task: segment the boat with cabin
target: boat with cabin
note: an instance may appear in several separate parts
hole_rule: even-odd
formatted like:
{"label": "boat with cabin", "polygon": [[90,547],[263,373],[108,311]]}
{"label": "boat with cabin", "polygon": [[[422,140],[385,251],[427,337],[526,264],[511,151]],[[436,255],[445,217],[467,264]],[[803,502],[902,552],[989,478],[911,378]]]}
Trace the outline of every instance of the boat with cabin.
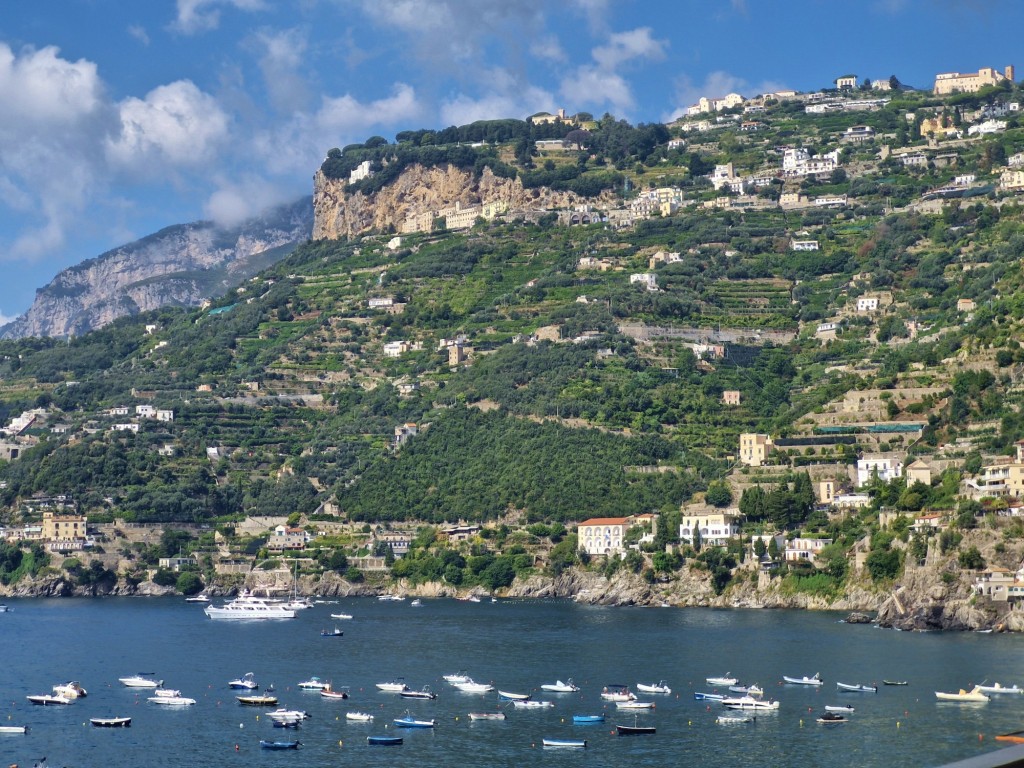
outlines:
{"label": "boat with cabin", "polygon": [[225,620],[257,620],[280,619],[294,619],[297,611],[279,602],[255,596],[248,592],[244,592],[223,606],[206,605],[204,612],[210,619]]}
{"label": "boat with cabin", "polygon": [[442,679],[446,682],[453,685],[468,683],[472,682],[472,678],[464,671],[459,671],[461,672],[451,674],[443,675]]}
{"label": "boat with cabin", "polygon": [[260,687],[254,678],[254,673],[248,672],[243,676],[228,683],[229,689],[244,690],[255,690]]}
{"label": "boat with cabin", "polygon": [[374,718],[373,714],[357,711],[350,711],[346,713],[346,720],[357,722],[372,722]]}
{"label": "boat with cabin", "polygon": [[161,706],[178,707],[195,705],[197,702],[195,699],[178,695],[172,696],[160,695],[148,697],[147,701]]}
{"label": "boat with cabin", "polygon": [[852,714],[855,710],[854,706],[848,705],[826,705],[824,708],[826,712],[843,713],[848,714]]}
{"label": "boat with cabin", "polygon": [[320,633],[321,637],[342,637],[344,633],[337,627],[335,627],[331,630],[323,629]]}
{"label": "boat with cabin", "polygon": [[349,694],[344,688],[335,690],[329,682],[320,691],[320,696],[325,699],[336,700],[343,700],[349,698]]}
{"label": "boat with cabin", "polygon": [[408,686],[400,679],[384,683],[377,683],[376,686],[380,691],[399,693],[409,690]]}
{"label": "boat with cabin", "polygon": [[87,697],[87,691],[82,687],[80,683],[74,681],[63,684],[55,685],[52,690],[53,694],[66,697],[73,700]]}
{"label": "boat with cabin", "polygon": [[732,698],[724,698],[721,702],[724,707],[737,710],[764,711],[774,711],[779,709],[780,705],[778,700],[767,701],[748,696]]}
{"label": "boat with cabin", "polygon": [[203,594],[191,595],[193,596],[186,597],[185,602],[189,603],[206,604],[210,602],[210,598]]}
{"label": "boat with cabin", "polygon": [[311,691],[321,691],[328,685],[318,677],[314,676],[306,680],[298,683],[297,686],[300,690]]}

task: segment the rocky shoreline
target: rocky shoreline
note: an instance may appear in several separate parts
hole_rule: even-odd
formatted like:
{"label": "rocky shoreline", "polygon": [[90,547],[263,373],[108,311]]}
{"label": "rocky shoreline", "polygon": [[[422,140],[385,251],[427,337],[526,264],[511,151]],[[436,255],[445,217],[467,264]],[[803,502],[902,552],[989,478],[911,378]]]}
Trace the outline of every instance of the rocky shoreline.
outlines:
{"label": "rocky shoreline", "polygon": [[[804,593],[784,593],[777,582],[762,590],[750,580],[742,580],[717,596],[706,578],[687,570],[670,583],[649,583],[636,574],[620,571],[608,580],[601,573],[573,568],[555,577],[536,575],[516,579],[512,586],[498,592],[498,598],[543,599],[570,599],[583,604],[611,606],[700,607],[847,611],[849,623],[874,622],[883,627],[909,631],[1024,631],[1024,614],[976,597],[956,583],[950,587],[923,568],[907,572],[905,580],[889,593],[855,587],[836,600]],[[379,595],[386,591],[422,598],[453,598],[489,595],[482,587],[463,591],[439,581],[412,585],[403,581],[385,586],[350,583],[331,571],[319,577],[300,577],[297,592],[302,595],[330,598]],[[21,581],[14,585],[0,586],[0,598],[59,598],[112,596],[133,597],[155,597],[176,595],[176,589],[145,582],[134,585],[121,580],[107,587],[84,587],[63,576],[54,575]],[[204,592],[211,597],[231,597],[242,588],[283,590],[283,585],[267,578],[267,574],[254,573],[233,583],[210,584]]]}

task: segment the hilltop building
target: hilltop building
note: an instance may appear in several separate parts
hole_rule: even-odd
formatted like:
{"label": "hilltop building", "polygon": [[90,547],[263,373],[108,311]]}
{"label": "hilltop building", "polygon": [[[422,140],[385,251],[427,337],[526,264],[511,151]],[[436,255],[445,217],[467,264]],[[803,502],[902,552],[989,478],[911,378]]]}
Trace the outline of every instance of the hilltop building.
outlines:
{"label": "hilltop building", "polygon": [[1002,73],[993,68],[985,67],[974,73],[965,73],[953,72],[936,74],[934,89],[934,95],[947,95],[959,92],[972,93],[979,91],[983,87],[996,85],[1005,81],[1014,82],[1014,65],[1008,65]]}

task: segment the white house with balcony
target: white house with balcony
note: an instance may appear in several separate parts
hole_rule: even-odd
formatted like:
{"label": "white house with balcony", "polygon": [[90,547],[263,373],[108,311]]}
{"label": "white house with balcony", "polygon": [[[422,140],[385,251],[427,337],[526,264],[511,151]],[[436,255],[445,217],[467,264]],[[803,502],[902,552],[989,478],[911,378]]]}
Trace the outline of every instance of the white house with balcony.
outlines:
{"label": "white house with balcony", "polygon": [[703,546],[726,546],[730,538],[734,538],[739,535],[742,516],[738,509],[717,510],[713,509],[685,511],[682,516],[679,530],[680,540],[685,543],[692,543],[698,540]]}
{"label": "white house with balcony", "polygon": [[624,539],[626,532],[630,526],[631,517],[616,517],[614,518],[591,518],[579,524],[577,532],[579,545],[584,551],[591,555],[608,555],[621,554],[625,552]]}
{"label": "white house with balcony", "polygon": [[630,284],[638,284],[642,286],[648,291],[658,291],[657,280],[657,275],[653,273],[635,273],[630,275]]}
{"label": "white house with balcony", "polygon": [[819,538],[796,538],[787,540],[784,555],[784,559],[788,562],[808,562],[816,565],[816,560],[822,549],[832,543],[833,539]]}
{"label": "white house with balcony", "polygon": [[868,484],[875,475],[883,482],[887,483],[892,480],[903,476],[903,461],[902,457],[889,454],[877,454],[873,455],[866,455],[857,461],[857,486],[862,487]]}

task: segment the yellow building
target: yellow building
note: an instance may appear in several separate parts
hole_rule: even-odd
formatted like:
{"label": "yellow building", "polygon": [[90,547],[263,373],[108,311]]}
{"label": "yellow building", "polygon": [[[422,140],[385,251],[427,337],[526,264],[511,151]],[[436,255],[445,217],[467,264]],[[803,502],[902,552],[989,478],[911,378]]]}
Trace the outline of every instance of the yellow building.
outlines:
{"label": "yellow building", "polygon": [[580,548],[591,555],[603,555],[620,554],[625,551],[623,541],[626,532],[630,525],[631,517],[618,517],[616,518],[591,518],[581,523],[578,527],[578,540]]}
{"label": "yellow building", "polygon": [[87,517],[76,515],[58,515],[47,510],[43,514],[42,537],[44,541],[68,541],[85,540]]}
{"label": "yellow building", "polygon": [[1011,64],[1002,72],[990,67],[981,68],[977,73],[964,73],[954,72],[936,74],[934,89],[935,95],[947,95],[958,92],[971,93],[979,91],[983,87],[996,85],[1004,81],[1014,82],[1014,68]]}
{"label": "yellow building", "polygon": [[764,464],[774,445],[769,435],[750,433],[744,433],[740,435],[739,450],[739,459],[742,464],[758,467]]}

